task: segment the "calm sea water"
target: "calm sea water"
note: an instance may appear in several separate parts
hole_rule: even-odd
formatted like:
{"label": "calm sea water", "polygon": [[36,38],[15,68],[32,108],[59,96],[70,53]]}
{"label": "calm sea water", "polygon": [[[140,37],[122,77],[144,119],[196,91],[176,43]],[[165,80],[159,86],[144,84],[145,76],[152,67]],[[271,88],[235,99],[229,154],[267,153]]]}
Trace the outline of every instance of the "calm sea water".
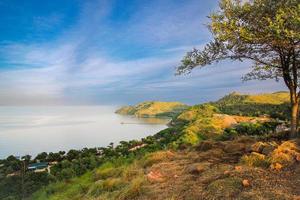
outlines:
{"label": "calm sea water", "polygon": [[139,119],[132,117],[115,114],[116,107],[110,106],[74,106],[24,107],[12,107],[0,106],[0,158],[4,158],[11,155],[21,156],[26,154],[35,155],[41,152],[56,152],[61,150],[80,149],[86,147],[97,147],[106,146],[111,142],[117,143],[122,140],[138,139],[155,133],[167,127],[167,120],[149,119]]}

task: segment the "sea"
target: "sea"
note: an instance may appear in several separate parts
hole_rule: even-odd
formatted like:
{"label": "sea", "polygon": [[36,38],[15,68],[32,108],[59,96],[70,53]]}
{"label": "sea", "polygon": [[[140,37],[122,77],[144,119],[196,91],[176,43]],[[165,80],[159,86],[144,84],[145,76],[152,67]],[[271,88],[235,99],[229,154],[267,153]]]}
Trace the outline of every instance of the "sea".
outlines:
{"label": "sea", "polygon": [[41,152],[50,152],[67,151],[71,149],[77,149],[99,147],[103,147],[108,146],[112,141],[115,145],[122,141],[126,141],[134,139],[140,139],[147,136],[152,135],[167,127],[168,119],[146,118],[144,119],[131,116],[125,116],[114,113],[118,106],[0,106],[0,159],[3,159],[10,155],[19,156],[30,155],[34,156]]}

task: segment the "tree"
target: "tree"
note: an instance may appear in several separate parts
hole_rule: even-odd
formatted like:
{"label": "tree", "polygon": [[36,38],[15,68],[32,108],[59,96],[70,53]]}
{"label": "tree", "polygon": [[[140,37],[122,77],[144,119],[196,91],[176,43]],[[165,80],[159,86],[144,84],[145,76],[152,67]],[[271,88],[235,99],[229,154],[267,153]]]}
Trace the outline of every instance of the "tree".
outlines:
{"label": "tree", "polygon": [[43,152],[39,154],[35,157],[35,160],[38,160],[40,162],[45,162],[47,158],[48,154],[45,152]]}
{"label": "tree", "polygon": [[294,137],[297,135],[300,95],[299,89],[300,83],[300,22],[300,5],[299,0],[250,0],[246,1],[238,0],[221,0],[219,5],[220,10],[210,15],[211,22],[208,26],[214,38],[211,42],[206,45],[203,50],[194,49],[183,58],[182,63],[177,69],[177,74],[188,73],[197,66],[201,67],[209,65],[222,60],[228,59],[240,61],[249,60],[253,62],[252,71],[244,76],[243,80],[259,79],[258,80],[274,79],[277,81],[282,78],[290,93],[291,113],[291,129],[290,136]]}

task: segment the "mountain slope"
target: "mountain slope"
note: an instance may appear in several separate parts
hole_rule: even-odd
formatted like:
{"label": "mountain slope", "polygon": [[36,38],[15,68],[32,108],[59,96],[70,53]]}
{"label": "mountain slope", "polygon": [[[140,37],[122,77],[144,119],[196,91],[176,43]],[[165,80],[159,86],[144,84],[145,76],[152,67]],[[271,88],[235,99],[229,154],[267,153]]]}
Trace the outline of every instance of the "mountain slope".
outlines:
{"label": "mountain slope", "polygon": [[172,117],[181,112],[188,107],[188,106],[179,102],[167,102],[151,101],[149,102],[143,102],[138,104],[134,106],[126,106],[122,107],[116,111],[116,113],[126,115],[134,115],[137,117]]}

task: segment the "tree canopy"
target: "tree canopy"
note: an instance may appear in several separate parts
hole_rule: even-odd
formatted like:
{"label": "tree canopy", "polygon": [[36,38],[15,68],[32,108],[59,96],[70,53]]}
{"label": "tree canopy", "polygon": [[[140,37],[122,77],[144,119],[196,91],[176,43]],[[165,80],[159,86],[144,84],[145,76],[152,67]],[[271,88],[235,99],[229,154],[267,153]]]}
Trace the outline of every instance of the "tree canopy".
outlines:
{"label": "tree canopy", "polygon": [[220,10],[210,15],[211,22],[208,26],[212,34],[214,39],[205,46],[203,50],[194,49],[188,53],[183,59],[181,64],[177,69],[178,74],[188,73],[196,67],[202,67],[208,65],[227,59],[242,61],[247,60],[252,60],[252,71],[251,71],[242,78],[246,80],[256,79],[260,80],[273,79],[277,80],[283,79],[290,92],[292,108],[292,132],[296,132],[297,121],[299,110],[298,108],[300,96],[299,90],[300,82],[299,78],[300,74],[298,71],[300,67],[300,0],[221,0],[220,5]]}

